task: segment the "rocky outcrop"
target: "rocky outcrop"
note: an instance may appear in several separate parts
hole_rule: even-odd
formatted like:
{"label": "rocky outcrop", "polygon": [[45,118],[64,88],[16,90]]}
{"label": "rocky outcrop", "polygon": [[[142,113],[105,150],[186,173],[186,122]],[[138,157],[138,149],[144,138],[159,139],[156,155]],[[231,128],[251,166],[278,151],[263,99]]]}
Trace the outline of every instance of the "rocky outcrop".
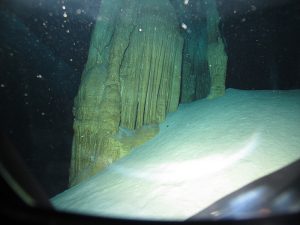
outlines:
{"label": "rocky outcrop", "polygon": [[74,105],[74,133],[70,174],[70,182],[71,186],[92,175],[126,154],[134,147],[143,143],[153,137],[158,131],[158,123],[164,120],[166,113],[177,110],[180,92],[180,81],[183,40],[179,32],[179,27],[175,11],[168,1],[153,0],[149,1],[145,0],[102,0],[98,20],[95,27],[90,45],[89,56],[83,73],[80,87]]}

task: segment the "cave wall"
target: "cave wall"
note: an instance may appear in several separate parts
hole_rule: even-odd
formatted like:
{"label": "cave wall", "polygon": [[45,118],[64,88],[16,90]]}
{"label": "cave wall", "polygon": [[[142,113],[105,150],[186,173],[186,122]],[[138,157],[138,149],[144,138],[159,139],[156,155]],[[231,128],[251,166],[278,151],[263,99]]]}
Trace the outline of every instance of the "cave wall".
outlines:
{"label": "cave wall", "polygon": [[114,0],[102,0],[99,15],[91,40],[88,59],[83,73],[79,90],[75,99],[73,112],[75,117],[74,124],[74,133],[69,181],[71,186],[92,175],[126,154],[134,147],[143,143],[154,136],[158,131],[158,123],[164,120],[167,113],[176,110],[179,102],[183,39],[180,33],[176,13],[169,1],[151,0],[153,1],[127,0],[122,1]]}

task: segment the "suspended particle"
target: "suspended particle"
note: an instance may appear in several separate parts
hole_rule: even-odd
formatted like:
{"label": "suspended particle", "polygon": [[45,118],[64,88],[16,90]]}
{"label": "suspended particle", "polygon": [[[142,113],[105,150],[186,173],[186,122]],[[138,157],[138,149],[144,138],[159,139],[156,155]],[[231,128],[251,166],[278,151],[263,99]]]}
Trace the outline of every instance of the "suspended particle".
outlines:
{"label": "suspended particle", "polygon": [[77,9],[76,11],[76,15],[77,13],[78,15],[82,13],[82,10],[81,9]]}
{"label": "suspended particle", "polygon": [[251,5],[251,9],[252,11],[256,11],[256,9],[257,9],[255,5]]}

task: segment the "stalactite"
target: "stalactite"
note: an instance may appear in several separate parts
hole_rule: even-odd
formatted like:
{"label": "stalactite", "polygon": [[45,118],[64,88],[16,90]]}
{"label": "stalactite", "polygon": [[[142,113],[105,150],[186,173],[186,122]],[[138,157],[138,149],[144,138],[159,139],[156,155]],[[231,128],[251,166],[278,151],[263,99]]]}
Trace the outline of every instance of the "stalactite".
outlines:
{"label": "stalactite", "polygon": [[88,59],[83,72],[81,82],[78,93],[74,101],[73,113],[75,118],[73,126],[74,132],[69,181],[70,185],[74,185],[84,178],[88,173],[89,168],[95,164],[95,160],[100,153],[101,145],[104,131],[101,128],[102,109],[100,107],[103,97],[107,75],[110,51],[112,43],[112,38],[115,31],[115,25],[118,13],[121,6],[120,1],[116,0],[102,0],[101,7],[99,14],[100,19],[97,22],[95,26],[90,44]]}
{"label": "stalactite", "polygon": [[122,127],[127,127],[131,129],[139,128],[144,125],[157,123],[164,120],[167,111],[177,110],[180,79],[181,54],[182,48],[182,39],[178,30],[178,23],[175,12],[168,1],[146,1],[141,4],[137,26],[132,36],[132,40],[125,56],[124,62],[121,68],[122,103],[121,124]]}
{"label": "stalactite", "polygon": [[208,49],[207,56],[211,81],[211,85],[209,94],[208,98],[213,98],[218,97],[224,95],[225,91],[225,84],[227,65],[227,55],[224,49],[224,44],[219,30],[219,26],[220,18],[217,8],[216,1],[212,0],[207,2],[207,19],[208,41]]}
{"label": "stalactite", "polygon": [[[70,172],[70,185],[73,185],[94,174],[116,160],[125,155],[133,148],[152,138],[158,131],[158,123],[164,120],[167,113],[176,110],[178,105],[180,89],[180,81],[183,40],[178,30],[179,26],[175,12],[169,1],[151,0],[122,0],[103,0],[100,7],[99,18],[96,24],[91,41],[88,60],[83,73],[80,87],[74,105],[74,132],[71,167]],[[124,129],[131,129],[132,132],[123,133]]]}
{"label": "stalactite", "polygon": [[206,18],[205,5],[203,1],[195,0],[191,0],[186,4],[180,0],[173,0],[172,2],[177,11],[182,25],[181,30],[183,34],[184,39],[183,60],[182,70],[181,87],[181,96],[180,101],[184,103],[207,97],[210,87],[210,80],[207,62],[207,31]]}

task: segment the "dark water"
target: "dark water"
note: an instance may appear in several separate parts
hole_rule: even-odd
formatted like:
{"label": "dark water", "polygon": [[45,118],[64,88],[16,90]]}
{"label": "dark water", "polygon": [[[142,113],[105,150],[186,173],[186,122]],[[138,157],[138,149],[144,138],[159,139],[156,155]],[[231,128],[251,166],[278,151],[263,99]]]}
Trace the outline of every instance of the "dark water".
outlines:
{"label": "dark water", "polygon": [[[97,17],[100,0],[1,0],[0,5],[0,110],[1,130],[9,136],[31,170],[51,197],[67,188],[68,180],[68,173],[70,158],[73,132],[72,128],[73,118],[72,112],[73,100],[79,87],[81,74],[86,61],[91,33]],[[218,0],[221,19],[220,28],[225,41],[228,60],[226,87],[242,89],[293,89],[300,88],[300,5],[299,1],[278,0],[274,1],[258,0],[241,1],[237,0]]]}
{"label": "dark water", "polygon": [[[24,1],[1,1],[0,21],[1,25],[0,40],[1,61],[0,72],[1,76],[0,83],[1,106],[0,110],[1,120],[1,130],[8,134],[30,168],[32,172],[38,179],[49,194],[51,196],[67,187],[71,145],[73,132],[72,127],[73,120],[72,111],[73,101],[79,85],[81,73],[87,57],[90,35],[98,9],[99,1],[70,1],[66,2],[47,0],[38,1],[34,0]],[[63,16],[64,11],[68,12],[67,17]],[[66,11],[61,7],[66,6]]]}

